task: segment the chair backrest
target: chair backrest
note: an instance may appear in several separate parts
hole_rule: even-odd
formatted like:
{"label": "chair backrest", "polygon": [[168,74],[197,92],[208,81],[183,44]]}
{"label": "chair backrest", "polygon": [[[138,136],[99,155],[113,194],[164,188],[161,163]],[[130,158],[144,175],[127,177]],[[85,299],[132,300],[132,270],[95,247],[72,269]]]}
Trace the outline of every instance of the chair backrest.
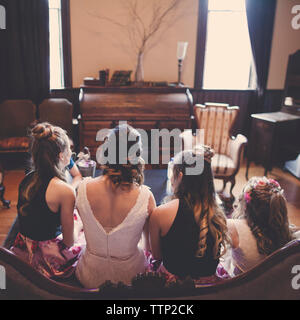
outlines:
{"label": "chair backrest", "polygon": [[36,119],[36,106],[32,101],[28,100],[6,100],[0,104],[0,138],[18,137],[22,137],[27,136],[28,132],[28,128]]}
{"label": "chair backrest", "polygon": [[67,133],[72,137],[72,126],[73,108],[73,104],[66,99],[56,98],[49,98],[51,99],[46,99],[38,106],[39,112],[39,120],[42,122],[48,122],[52,124],[60,127],[67,131]]}
{"label": "chair backrest", "polygon": [[231,131],[236,120],[239,112],[239,107],[235,106],[231,108],[228,104],[214,103],[209,102],[204,104],[206,105],[196,104],[194,107],[194,113],[197,126],[197,129],[204,129],[204,144],[211,146],[217,154],[229,154],[229,140],[231,136]]}

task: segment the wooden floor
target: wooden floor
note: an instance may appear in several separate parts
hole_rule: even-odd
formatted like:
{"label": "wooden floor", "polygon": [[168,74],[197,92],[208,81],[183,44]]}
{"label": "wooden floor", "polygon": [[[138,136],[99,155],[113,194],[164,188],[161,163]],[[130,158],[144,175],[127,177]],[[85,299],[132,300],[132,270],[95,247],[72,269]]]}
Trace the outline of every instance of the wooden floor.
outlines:
{"label": "wooden floor", "polygon": [[5,239],[8,232],[17,214],[17,209],[16,209],[18,193],[18,186],[24,176],[24,170],[12,170],[5,172],[5,177],[4,184],[6,189],[4,195],[6,200],[10,200],[11,204],[10,209],[5,209],[7,208],[2,207],[2,203],[0,203],[0,244],[2,244]]}
{"label": "wooden floor", "polygon": [[[5,182],[6,191],[5,194],[5,198],[11,201],[11,209],[2,208],[0,203],[0,244],[2,244],[17,214],[17,209],[16,209],[18,193],[18,186],[24,175],[24,170],[10,170],[6,171]],[[289,173],[275,167],[272,172],[267,177],[277,179],[283,188],[284,188],[286,197],[288,201],[289,218],[290,222],[300,227],[300,180],[296,178]],[[245,165],[243,165],[240,170],[237,176],[237,182],[233,192],[236,197],[237,197],[240,191],[246,182],[245,173]],[[256,176],[262,176],[264,172],[264,169],[253,165],[250,170],[249,177]],[[221,188],[223,182],[219,181],[216,181],[216,189]]]}

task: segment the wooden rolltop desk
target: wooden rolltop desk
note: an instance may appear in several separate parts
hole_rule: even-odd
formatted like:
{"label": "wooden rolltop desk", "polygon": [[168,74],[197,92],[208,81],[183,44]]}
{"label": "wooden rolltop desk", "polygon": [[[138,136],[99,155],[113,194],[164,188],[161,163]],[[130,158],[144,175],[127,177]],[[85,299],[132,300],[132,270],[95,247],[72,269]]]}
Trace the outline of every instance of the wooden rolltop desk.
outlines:
{"label": "wooden rolltop desk", "polygon": [[175,128],[182,130],[191,128],[191,119],[193,103],[192,95],[187,88],[171,88],[173,87],[151,88],[123,87],[108,87],[82,86],[80,94],[80,111],[81,115],[80,126],[80,149],[86,146],[90,149],[91,155],[95,160],[96,151],[102,142],[96,141],[97,132],[102,129],[113,128],[121,121],[125,121],[136,129],[143,129],[148,132],[152,129],[161,129],[165,128],[171,130]]}

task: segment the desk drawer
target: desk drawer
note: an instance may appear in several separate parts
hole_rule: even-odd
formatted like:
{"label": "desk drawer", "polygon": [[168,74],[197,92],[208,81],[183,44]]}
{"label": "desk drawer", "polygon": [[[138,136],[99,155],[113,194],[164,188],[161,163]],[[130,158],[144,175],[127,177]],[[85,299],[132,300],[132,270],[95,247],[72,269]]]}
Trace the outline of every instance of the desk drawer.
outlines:
{"label": "desk drawer", "polygon": [[271,123],[267,123],[263,121],[255,119],[252,124],[251,133],[249,144],[248,156],[250,159],[263,164],[264,163],[268,162],[271,156],[273,147],[274,130],[275,126]]}
{"label": "desk drawer", "polygon": [[255,120],[252,125],[251,134],[251,143],[253,142],[256,144],[271,144],[273,138],[275,126],[273,124],[267,123],[263,121],[257,120]]}

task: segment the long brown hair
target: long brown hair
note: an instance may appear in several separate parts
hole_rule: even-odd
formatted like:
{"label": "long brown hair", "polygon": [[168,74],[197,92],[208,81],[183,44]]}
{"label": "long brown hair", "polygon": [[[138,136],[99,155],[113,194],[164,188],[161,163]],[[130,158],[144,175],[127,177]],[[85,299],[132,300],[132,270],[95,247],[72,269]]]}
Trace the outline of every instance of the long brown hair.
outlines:
{"label": "long brown hair", "polygon": [[175,157],[173,170],[174,178],[177,179],[180,172],[183,174],[181,181],[174,192],[174,197],[185,201],[193,211],[196,223],[199,225],[200,231],[199,235],[198,248],[195,255],[199,257],[204,257],[207,247],[207,236],[209,231],[214,239],[214,244],[213,253],[215,258],[222,256],[226,251],[226,245],[229,241],[227,234],[227,226],[225,216],[221,208],[217,205],[212,171],[210,162],[210,158],[205,160],[202,174],[187,175],[185,172],[186,168],[194,166],[187,163],[192,163],[191,159],[198,157],[198,162],[200,158],[195,151],[187,150],[180,153]]}
{"label": "long brown hair", "polygon": [[67,149],[68,139],[66,132],[62,128],[54,126],[46,122],[35,125],[30,134],[31,140],[31,149],[33,177],[23,190],[21,196],[25,201],[24,205],[19,209],[21,214],[26,215],[25,209],[29,203],[34,197],[39,188],[46,182],[55,177],[65,181],[65,177],[63,169],[59,167],[59,154]]}
{"label": "long brown hair", "polygon": [[[139,185],[142,185],[144,181],[144,161],[141,157],[142,150],[141,137],[137,130],[131,126],[126,124],[122,124],[114,128],[106,138],[104,141],[108,143],[108,148],[113,148],[116,155],[116,163],[107,163],[100,166],[103,170],[103,175],[108,177],[114,187],[118,188],[119,187],[127,189],[131,187],[135,183]],[[121,139],[126,139],[127,146],[126,155],[126,159],[121,159],[121,156],[119,152],[119,147],[123,140]],[[135,144],[135,155],[130,155],[130,151]],[[131,157],[135,157],[136,162],[132,164]],[[113,134],[116,139],[110,139]]]}
{"label": "long brown hair", "polygon": [[245,218],[256,240],[259,253],[268,255],[285,245],[288,242],[293,239],[289,226],[288,216],[286,202],[283,192],[283,190],[277,181],[263,177],[252,177],[245,186],[242,194],[239,199],[238,209],[233,218]]}

